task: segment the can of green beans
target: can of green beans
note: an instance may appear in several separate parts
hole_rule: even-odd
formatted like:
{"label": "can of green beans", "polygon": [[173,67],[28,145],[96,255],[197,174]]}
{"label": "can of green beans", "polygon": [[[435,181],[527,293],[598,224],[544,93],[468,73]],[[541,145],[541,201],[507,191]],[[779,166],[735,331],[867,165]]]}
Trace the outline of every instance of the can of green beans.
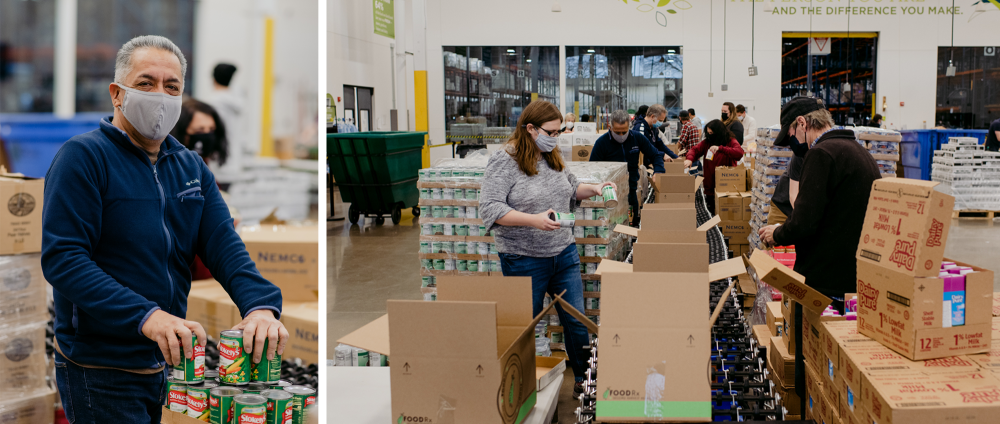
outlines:
{"label": "can of green beans", "polygon": [[458,224],[460,225],[456,225],[455,231],[455,235],[458,236],[468,236],[468,229],[469,229],[468,225],[462,224]]}
{"label": "can of green beans", "polygon": [[308,386],[294,385],[283,389],[293,395],[293,419],[292,424],[305,424],[308,420],[308,415],[316,403],[316,391]]}
{"label": "can of green beans", "polygon": [[265,338],[261,355],[261,362],[254,364],[251,375],[251,380],[255,382],[274,382],[280,379],[281,369],[281,355],[275,352],[273,359],[267,359],[269,339]]}
{"label": "can of green beans", "polygon": [[261,395],[267,398],[267,408],[266,406],[267,415],[266,424],[291,424],[293,420],[293,414],[294,406],[293,399],[294,395],[281,389],[273,390],[274,389],[261,392]]}
{"label": "can of green beans", "polygon": [[455,253],[458,254],[467,254],[468,248],[468,242],[455,242]]}
{"label": "can of green beans", "polygon": [[214,424],[231,424],[233,421],[233,398],[243,393],[242,389],[226,386],[216,387],[210,390],[210,422]]}
{"label": "can of green beans", "polygon": [[596,231],[596,227],[590,226],[586,226],[588,227],[584,227],[584,237],[587,238],[594,238],[597,236]]}
{"label": "can of green beans", "polygon": [[467,260],[457,260],[456,263],[456,271],[465,272],[467,271]]}
{"label": "can of green beans", "polygon": [[205,348],[199,344],[196,335],[191,335],[192,351],[192,359],[182,356],[181,363],[173,368],[173,381],[189,384],[195,384],[204,381],[204,376],[205,366],[204,364]]}
{"label": "can of green beans", "polygon": [[431,242],[425,241],[421,241],[420,244],[420,253],[431,253]]}
{"label": "can of green beans", "polygon": [[602,195],[604,202],[606,208],[613,208],[617,207],[618,203],[617,195],[613,186],[608,185],[603,187],[602,191]]}
{"label": "can of green beans", "polygon": [[467,262],[467,271],[470,272],[479,272],[479,261],[474,260],[470,260],[468,261]]}
{"label": "can of green beans", "polygon": [[434,259],[433,262],[433,269],[438,270],[445,270],[445,260],[443,259]]}
{"label": "can of green beans", "polygon": [[550,220],[557,222],[561,228],[573,228],[575,225],[575,215],[571,213],[566,213],[550,212],[548,216]]}
{"label": "can of green beans", "polygon": [[444,235],[444,226],[441,224],[432,224],[432,234],[435,235]]}
{"label": "can of green beans", "polygon": [[266,420],[266,411],[267,399],[259,394],[249,394],[246,393],[234,396],[233,401],[234,408],[233,415],[233,424],[264,424]]}

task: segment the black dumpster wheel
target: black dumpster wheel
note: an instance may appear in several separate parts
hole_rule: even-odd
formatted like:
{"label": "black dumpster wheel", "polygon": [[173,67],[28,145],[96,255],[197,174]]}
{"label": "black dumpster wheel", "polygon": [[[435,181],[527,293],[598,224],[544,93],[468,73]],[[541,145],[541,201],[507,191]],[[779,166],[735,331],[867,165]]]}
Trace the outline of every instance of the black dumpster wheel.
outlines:
{"label": "black dumpster wheel", "polygon": [[375,218],[375,221],[376,225],[382,225],[385,223],[385,219],[383,216],[379,215]]}
{"label": "black dumpster wheel", "polygon": [[414,206],[412,209],[412,213],[414,216],[415,217],[419,217],[420,215],[420,210],[419,206]]}
{"label": "black dumpster wheel", "polygon": [[397,226],[401,220],[402,209],[402,205],[396,205],[393,209],[390,215],[392,223]]}
{"label": "black dumpster wheel", "polygon": [[354,205],[351,205],[348,212],[348,217],[349,221],[353,224],[357,224],[359,220],[360,216],[360,212],[356,209]]}

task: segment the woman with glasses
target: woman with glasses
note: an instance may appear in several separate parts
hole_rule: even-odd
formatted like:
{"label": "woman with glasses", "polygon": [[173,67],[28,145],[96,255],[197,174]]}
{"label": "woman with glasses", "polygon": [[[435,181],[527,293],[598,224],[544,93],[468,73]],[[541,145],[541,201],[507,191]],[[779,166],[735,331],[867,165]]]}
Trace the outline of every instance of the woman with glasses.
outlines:
{"label": "woman with glasses", "polygon": [[[488,163],[482,185],[480,212],[485,226],[494,233],[504,276],[531,276],[533,289],[533,315],[541,313],[545,294],[558,294],[564,292],[563,299],[580,311],[584,310],[580,260],[571,228],[561,228],[559,223],[550,218],[551,212],[568,213],[574,211],[583,200],[600,194],[603,187],[615,185],[611,183],[596,185],[582,184],[568,170],[556,145],[562,123],[562,114],[553,104],[543,101],[534,101],[525,108],[519,119],[514,133],[503,148],[492,155]],[[582,382],[588,356],[589,334],[584,325],[557,306],[558,317],[564,328],[567,355],[575,376],[577,393],[582,392]]]}

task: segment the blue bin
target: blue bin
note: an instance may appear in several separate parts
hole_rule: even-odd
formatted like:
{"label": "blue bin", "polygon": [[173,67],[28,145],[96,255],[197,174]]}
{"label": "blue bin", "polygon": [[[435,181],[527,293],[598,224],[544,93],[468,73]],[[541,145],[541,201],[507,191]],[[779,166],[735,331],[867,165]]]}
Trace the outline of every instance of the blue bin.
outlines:
{"label": "blue bin", "polygon": [[987,130],[964,130],[960,129],[946,130],[928,129],[930,130],[901,130],[902,140],[900,147],[900,154],[901,162],[904,167],[915,168],[920,170],[919,174],[915,171],[906,174],[906,178],[912,178],[926,180],[930,180],[931,165],[933,160],[934,151],[939,150],[941,145],[946,142],[952,137],[973,137],[978,138],[980,144],[984,144]]}
{"label": "blue bin", "polygon": [[109,114],[104,112],[92,112],[90,113],[80,113],[69,119],[62,119],[48,113],[0,114],[0,135],[9,158],[12,172],[19,172],[31,177],[44,177],[54,157],[64,142],[73,137],[99,128],[99,120]]}
{"label": "blue bin", "polygon": [[904,174],[904,178],[912,179],[929,180],[929,170],[925,170],[919,167],[915,167],[903,166]]}

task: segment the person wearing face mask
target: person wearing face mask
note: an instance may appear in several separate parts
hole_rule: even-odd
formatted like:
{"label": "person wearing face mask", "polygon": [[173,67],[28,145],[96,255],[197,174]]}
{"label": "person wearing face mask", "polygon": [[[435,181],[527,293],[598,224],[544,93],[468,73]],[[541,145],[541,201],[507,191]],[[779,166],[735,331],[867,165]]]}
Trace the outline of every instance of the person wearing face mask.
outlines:
{"label": "person wearing face mask", "polygon": [[629,130],[629,115],[623,110],[616,110],[611,115],[610,119],[611,123],[610,130],[596,140],[591,152],[590,161],[615,162],[626,162],[629,175],[629,204],[632,210],[632,226],[637,227],[640,221],[640,201],[636,194],[639,178],[639,156],[641,152],[644,157],[651,159],[654,172],[659,173],[664,173],[663,156],[644,135],[634,130]]}
{"label": "person wearing face mask", "polygon": [[[759,230],[760,239],[767,245],[795,245],[797,255],[794,270],[804,276],[807,284],[834,300],[832,305],[843,313],[844,294],[856,291],[856,253],[859,243],[869,198],[874,181],[880,178],[878,166],[868,151],[859,144],[852,130],[832,130],[834,123],[822,100],[810,97],[796,97],[784,105],[780,115],[781,130],[775,140],[775,146],[789,146],[796,156],[804,158],[798,192],[794,199],[794,211],[783,224],[766,226]],[[800,397],[805,397],[803,389],[805,385],[801,343],[796,343],[796,389]],[[794,318],[797,328],[801,328],[802,322],[801,308],[797,308]]]}
{"label": "person wearing face mask", "polygon": [[745,106],[740,104],[735,107],[737,118],[744,128],[743,135],[743,145],[749,147],[753,144],[756,145],[756,138],[757,124],[755,119],[747,113]]}
{"label": "person wearing face mask", "polygon": [[[611,183],[596,185],[580,183],[568,170],[556,146],[562,119],[559,109],[549,102],[535,100],[525,108],[519,119],[514,133],[503,148],[492,155],[488,162],[481,190],[480,213],[487,231],[494,230],[503,276],[531,276],[533,289],[533,316],[541,312],[544,295],[566,292],[562,298],[579,310],[584,310],[580,260],[571,228],[563,228],[548,216],[552,212],[569,213],[579,208],[580,201],[600,194],[603,187],[615,185]],[[564,330],[567,348],[566,352],[576,380],[575,393],[581,393],[588,352],[589,335],[585,326],[558,306],[557,311]]]}
{"label": "person wearing face mask", "polygon": [[234,228],[230,213],[204,160],[169,134],[181,113],[187,61],[175,43],[161,36],[139,36],[125,43],[117,53],[114,82],[108,86],[114,114],[101,120],[99,129],[73,137],[60,148],[47,173],[44,194],[41,265],[46,280],[52,285],[55,311],[55,357],[56,381],[68,421],[79,423],[104,422],[110,410],[123,422],[159,422],[167,378],[174,366],[205,347],[206,334],[200,323],[185,320],[191,277],[188,267],[197,253],[235,302],[244,319],[234,328],[244,330],[244,348],[253,363],[283,352],[289,334],[278,319],[283,303],[280,289],[261,277]]}
{"label": "person wearing face mask", "polygon": [[721,120],[712,120],[705,127],[706,138],[688,151],[685,162],[685,167],[691,167],[694,162],[703,157],[704,175],[704,192],[708,208],[711,214],[715,215],[715,168],[721,166],[734,166],[743,156],[744,152],[737,141],[734,134],[726,128]]}
{"label": "person wearing face mask", "polygon": [[171,132],[171,135],[187,148],[196,152],[203,158],[205,162],[220,166],[226,163],[228,155],[227,129],[217,112],[212,106],[192,98],[183,102],[178,121]]}
{"label": "person wearing face mask", "polygon": [[[660,136],[659,129],[666,118],[667,113],[665,108],[661,105],[655,104],[648,108],[641,119],[637,117],[633,122],[632,130],[642,134],[653,146],[663,158],[663,162],[670,162],[678,157],[674,152],[665,145]],[[652,164],[652,157],[644,157],[644,165],[648,167]]]}
{"label": "person wearing face mask", "polygon": [[743,125],[737,117],[735,105],[731,102],[725,102],[722,107],[721,120],[729,131],[733,133],[738,143],[743,147],[744,141],[744,129]]}
{"label": "person wearing face mask", "polygon": [[576,120],[576,116],[572,113],[567,113],[564,118],[564,122],[563,126],[561,130],[563,134],[571,134],[573,133]]}

